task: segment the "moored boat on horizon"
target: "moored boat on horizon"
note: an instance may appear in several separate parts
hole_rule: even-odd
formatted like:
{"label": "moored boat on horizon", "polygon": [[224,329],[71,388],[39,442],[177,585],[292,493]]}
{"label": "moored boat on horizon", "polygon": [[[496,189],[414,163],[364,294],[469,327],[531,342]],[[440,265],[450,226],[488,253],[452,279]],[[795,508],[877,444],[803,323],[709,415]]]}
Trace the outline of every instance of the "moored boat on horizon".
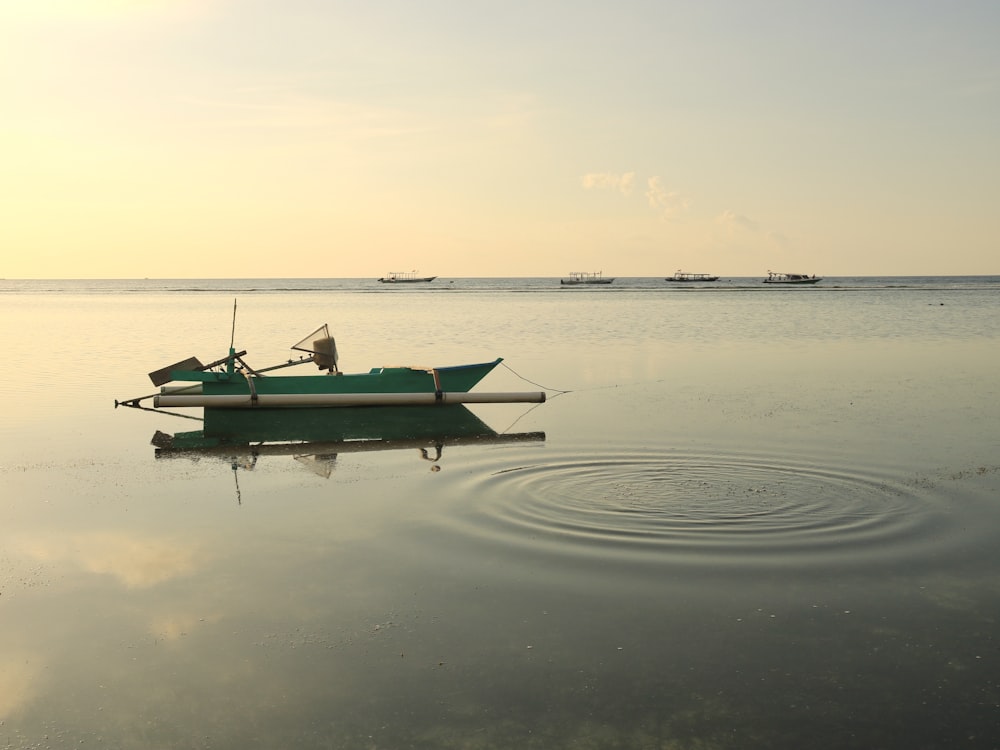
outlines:
{"label": "moored boat on horizon", "polygon": [[579,285],[607,285],[613,283],[615,279],[614,277],[603,277],[603,271],[596,272],[571,272],[568,278],[561,279],[559,284],[568,286]]}
{"label": "moored boat on horizon", "polygon": [[811,276],[803,274],[791,274],[768,271],[768,277],[762,281],[768,284],[797,285],[810,285],[815,284],[822,280],[822,277]]}
{"label": "moored boat on horizon", "polygon": [[671,277],[666,277],[665,281],[674,282],[713,282],[718,281],[719,277],[714,275],[703,273],[687,273],[679,270]]}
{"label": "moored boat on horizon", "polygon": [[416,271],[410,272],[389,272],[384,276],[376,280],[382,283],[428,283],[433,281],[437,278],[436,276],[422,277],[418,277]]}

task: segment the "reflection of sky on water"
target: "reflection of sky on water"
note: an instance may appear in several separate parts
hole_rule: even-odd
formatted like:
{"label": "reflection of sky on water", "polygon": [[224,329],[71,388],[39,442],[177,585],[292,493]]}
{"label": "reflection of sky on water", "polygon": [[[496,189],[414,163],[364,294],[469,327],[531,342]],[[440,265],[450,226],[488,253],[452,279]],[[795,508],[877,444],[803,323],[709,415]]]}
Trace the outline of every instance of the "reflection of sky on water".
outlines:
{"label": "reflection of sky on water", "polygon": [[196,552],[187,541],[128,536],[121,532],[101,532],[63,534],[51,533],[40,536],[11,539],[10,548],[13,553],[23,555],[26,559],[45,564],[48,568],[63,571],[68,567],[74,567],[89,573],[111,576],[127,588],[145,588],[165,582],[177,577],[194,573],[198,568]]}
{"label": "reflection of sky on water", "polygon": [[[730,298],[533,297],[511,305],[413,295],[378,303],[279,296],[247,300],[239,338],[261,331],[261,348],[280,356],[299,331],[329,318],[348,360],[366,365],[412,360],[453,362],[503,355],[518,373],[551,387],[576,389],[537,408],[485,407],[476,410],[493,428],[546,432],[544,443],[445,446],[436,474],[414,449],[339,454],[330,472],[313,473],[290,456],[261,456],[249,472],[217,457],[156,460],[149,440],[155,430],[197,430],[197,423],[111,408],[113,399],[144,393],[144,373],[187,354],[210,355],[227,342],[231,299],[132,297],[32,303],[38,328],[0,333],[15,360],[0,477],[6,490],[0,511],[0,734],[8,745],[187,747],[358,746],[490,747],[613,746],[844,747],[842,727],[854,726],[860,746],[913,746],[961,727],[968,746],[979,747],[997,697],[989,660],[997,611],[996,514],[999,350],[983,322],[998,315],[982,295],[946,312],[955,336],[941,337],[942,315],[927,326],[925,299],[872,303],[883,316],[865,333],[867,315],[857,302],[826,293],[816,309],[788,296],[775,308]],[[73,315],[76,334],[63,339],[72,370],[29,366],[28,343]],[[452,321],[447,333],[390,326],[397,319]],[[524,382],[499,369],[490,390],[524,390]],[[220,326],[205,326],[213,306],[222,309]],[[799,543],[813,532],[823,544]]]}

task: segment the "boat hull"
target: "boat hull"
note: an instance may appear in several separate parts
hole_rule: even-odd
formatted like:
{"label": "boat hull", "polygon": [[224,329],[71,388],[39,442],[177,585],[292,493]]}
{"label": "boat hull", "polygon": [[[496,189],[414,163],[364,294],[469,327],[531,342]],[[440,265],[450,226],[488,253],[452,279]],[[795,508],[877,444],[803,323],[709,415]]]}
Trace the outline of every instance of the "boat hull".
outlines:
{"label": "boat hull", "polygon": [[155,407],[198,407],[228,409],[270,409],[314,407],[409,406],[475,403],[539,403],[545,400],[544,392],[516,393],[468,393],[471,389],[503,360],[499,358],[491,362],[426,369],[407,367],[374,368],[367,373],[294,376],[247,376],[241,371],[213,372],[171,372],[175,380],[199,380],[196,384],[188,386],[164,386],[154,399]]}
{"label": "boat hull", "polygon": [[[491,362],[434,368],[391,367],[373,368],[367,373],[316,375],[279,375],[253,378],[254,392],[259,395],[322,394],[365,394],[459,392],[467,392],[477,384],[501,362],[502,357]],[[237,371],[229,379],[203,382],[202,392],[206,395],[251,395],[251,390],[246,377]]]}

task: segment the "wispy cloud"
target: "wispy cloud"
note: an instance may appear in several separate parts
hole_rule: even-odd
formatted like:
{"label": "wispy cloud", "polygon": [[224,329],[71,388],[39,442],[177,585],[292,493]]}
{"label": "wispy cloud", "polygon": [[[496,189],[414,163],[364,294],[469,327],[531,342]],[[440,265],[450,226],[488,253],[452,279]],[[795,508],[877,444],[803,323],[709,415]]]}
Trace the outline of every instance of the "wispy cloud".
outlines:
{"label": "wispy cloud", "polygon": [[715,219],[716,223],[727,229],[731,234],[740,231],[745,231],[755,233],[759,231],[759,225],[754,220],[727,209]]}
{"label": "wispy cloud", "polygon": [[[678,191],[667,189],[658,175],[646,179],[646,189],[644,195],[650,207],[664,219],[670,219],[680,213],[690,211],[690,201]],[[604,173],[588,173],[581,178],[582,188],[589,190],[609,190],[618,192],[626,197],[632,196],[637,178],[634,171],[621,174],[606,172]]]}
{"label": "wispy cloud", "polygon": [[765,239],[773,245],[783,249],[789,246],[789,240],[785,235],[779,232],[768,230],[770,231],[765,232]]}
{"label": "wispy cloud", "polygon": [[647,179],[647,189],[645,195],[651,208],[658,212],[662,217],[668,219],[682,212],[687,212],[690,208],[690,201],[677,191],[665,188],[659,175]]}
{"label": "wispy cloud", "polygon": [[788,246],[788,238],[780,232],[762,227],[760,223],[748,217],[727,209],[715,218],[715,223],[723,227],[731,237],[740,234],[749,234],[762,239],[767,243],[777,248],[783,249]]}
{"label": "wispy cloud", "polygon": [[603,173],[590,173],[583,176],[581,182],[582,186],[586,189],[600,189],[613,190],[619,192],[625,196],[630,196],[634,188],[635,172],[628,172],[623,174]]}

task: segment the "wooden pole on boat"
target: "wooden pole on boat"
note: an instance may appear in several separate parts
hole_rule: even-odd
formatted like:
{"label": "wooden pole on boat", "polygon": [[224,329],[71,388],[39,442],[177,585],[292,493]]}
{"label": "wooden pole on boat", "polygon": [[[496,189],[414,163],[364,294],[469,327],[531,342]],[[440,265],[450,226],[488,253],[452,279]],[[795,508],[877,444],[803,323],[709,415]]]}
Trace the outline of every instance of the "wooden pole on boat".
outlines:
{"label": "wooden pole on boat", "polygon": [[231,340],[230,349],[232,350],[234,345],[235,337],[235,331],[237,308],[237,299],[234,297],[233,318],[231,334]]}
{"label": "wooden pole on boat", "polygon": [[162,394],[154,398],[155,407],[269,408],[282,407],[313,406],[343,407],[350,406],[392,406],[485,403],[543,403],[546,399],[545,392],[481,393],[444,392],[431,393],[419,393],[297,394],[193,395]]}

